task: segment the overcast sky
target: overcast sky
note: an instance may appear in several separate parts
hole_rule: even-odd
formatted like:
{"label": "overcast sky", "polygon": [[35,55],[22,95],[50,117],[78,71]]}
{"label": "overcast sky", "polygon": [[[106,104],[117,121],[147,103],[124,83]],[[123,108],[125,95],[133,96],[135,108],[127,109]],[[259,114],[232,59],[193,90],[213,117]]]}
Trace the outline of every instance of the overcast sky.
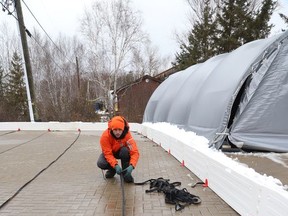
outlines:
{"label": "overcast sky", "polygon": [[[186,0],[131,0],[133,7],[142,13],[143,25],[143,29],[149,34],[153,44],[159,48],[160,54],[164,57],[170,56],[172,58],[179,49],[175,37],[175,32],[182,33],[189,27],[188,16],[188,12]],[[26,7],[24,3],[25,2],[39,22],[51,38],[56,38],[60,32],[66,35],[73,35],[79,33],[80,24],[79,20],[81,17],[85,8],[89,8],[93,0],[42,0],[22,0],[22,5],[25,24],[28,30],[32,30],[35,26],[41,33],[41,29]],[[5,20],[11,24],[11,26],[17,26],[14,18],[7,15],[7,12],[0,11],[0,21]],[[278,27],[272,32],[279,32],[279,29],[283,26],[281,18],[275,16],[273,19],[275,23],[279,23]],[[280,0],[282,5],[285,6],[286,15],[288,15],[288,0]],[[283,10],[283,6],[279,9]]]}
{"label": "overcast sky", "polygon": [[[178,48],[176,41],[174,31],[183,32],[187,22],[187,6],[185,0],[131,0],[132,6],[135,10],[137,10],[142,14],[143,24],[143,30],[148,33],[153,44],[159,48],[159,53],[164,57],[169,56],[173,56]],[[35,26],[40,32],[42,31],[40,27],[27,9],[24,3],[26,3],[34,15],[45,30],[53,39],[61,32],[66,35],[73,35],[79,33],[80,23],[80,19],[84,13],[84,9],[90,7],[93,0],[44,0],[24,0],[24,2],[22,1],[22,8],[24,16],[24,21],[27,29],[32,30]],[[13,25],[17,26],[14,18],[7,15],[7,12],[0,11],[0,21],[5,20]]]}

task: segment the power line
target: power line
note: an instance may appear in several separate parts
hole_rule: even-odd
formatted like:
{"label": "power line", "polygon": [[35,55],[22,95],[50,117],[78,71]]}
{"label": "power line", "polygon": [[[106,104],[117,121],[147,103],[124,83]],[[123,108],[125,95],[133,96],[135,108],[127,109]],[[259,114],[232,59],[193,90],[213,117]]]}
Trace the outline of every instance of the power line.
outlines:
{"label": "power line", "polygon": [[[5,12],[6,9],[8,11],[8,15],[10,15],[14,17],[17,21],[19,24],[19,19],[13,14],[16,10],[16,8],[15,6],[13,12],[10,11],[8,7],[9,7],[9,3],[7,2],[10,0],[6,0],[6,5],[8,6],[5,6],[1,1],[0,4],[1,2],[3,12]],[[22,27],[26,30],[25,31],[30,38],[31,36],[31,34],[29,30],[23,25]]]}
{"label": "power line", "polygon": [[[57,49],[58,50],[63,54],[65,53],[56,45],[56,44],[51,38],[39,22],[27,5],[24,1],[25,0],[22,0],[25,5],[31,14],[37,22],[41,28],[45,33],[46,35],[53,44]],[[17,17],[13,14],[15,12],[15,8],[14,6],[14,11],[12,12],[9,10],[8,5],[9,5],[8,0],[5,1],[6,5],[3,4],[5,3],[0,2],[3,8],[3,12],[8,11],[8,15],[10,15],[14,17],[17,21],[19,24],[19,21]],[[31,33],[25,26],[23,26],[25,30],[25,31],[30,38],[34,40],[39,47],[46,53],[47,52],[40,43],[36,39]],[[64,69],[55,61],[53,57],[51,57],[51,59],[56,66],[57,67],[61,70],[64,71]],[[65,55],[64,55],[65,57],[70,63],[75,64]]]}
{"label": "power line", "polygon": [[2,10],[3,12],[8,11],[8,15],[11,15],[18,21],[17,17],[14,15],[12,14],[15,12],[16,8],[14,6],[14,10],[11,12],[9,9],[9,5],[13,5],[12,4],[12,2],[11,0],[11,4],[9,4],[9,0],[6,0],[6,5],[3,4],[5,3],[0,2],[0,3],[2,6]]}
{"label": "power line", "polygon": [[[36,40],[36,39],[32,34],[31,37],[36,43],[43,51],[43,52],[48,53],[43,47],[40,43],[40,42]],[[52,56],[51,59],[54,63],[60,70],[64,71],[63,67],[62,69],[61,67],[54,59]]]}
{"label": "power line", "polygon": [[74,62],[69,59],[64,53],[63,50],[60,49],[56,44],[45,30],[38,20],[28,6],[24,0],[22,0],[22,1],[30,13],[36,21],[40,27],[44,32],[49,39],[59,51],[63,54],[64,54],[65,57],[70,63],[74,64]]}

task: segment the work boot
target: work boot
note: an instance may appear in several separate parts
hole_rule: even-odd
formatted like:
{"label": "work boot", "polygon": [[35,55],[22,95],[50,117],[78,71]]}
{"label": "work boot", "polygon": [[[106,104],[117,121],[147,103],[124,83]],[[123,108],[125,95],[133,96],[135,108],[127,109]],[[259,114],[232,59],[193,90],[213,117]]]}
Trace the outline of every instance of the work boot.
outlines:
{"label": "work boot", "polygon": [[134,183],[134,177],[133,179],[132,175],[126,175],[128,176],[124,176],[124,181],[127,183]]}
{"label": "work boot", "polygon": [[105,177],[108,178],[113,178],[115,176],[116,172],[114,169],[110,169],[105,173]]}

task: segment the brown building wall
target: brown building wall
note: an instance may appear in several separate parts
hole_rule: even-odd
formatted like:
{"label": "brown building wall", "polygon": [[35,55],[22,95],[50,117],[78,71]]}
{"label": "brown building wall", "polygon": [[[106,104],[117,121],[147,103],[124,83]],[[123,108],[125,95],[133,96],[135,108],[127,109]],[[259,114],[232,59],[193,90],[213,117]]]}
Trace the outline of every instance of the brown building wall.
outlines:
{"label": "brown building wall", "polygon": [[142,123],[144,112],[147,104],[151,96],[155,90],[160,84],[160,82],[159,81],[155,81],[155,79],[145,78],[145,75],[142,79],[137,82],[133,83],[125,88],[122,89],[117,92],[118,100],[118,114],[122,115],[126,118],[128,122],[131,122]]}

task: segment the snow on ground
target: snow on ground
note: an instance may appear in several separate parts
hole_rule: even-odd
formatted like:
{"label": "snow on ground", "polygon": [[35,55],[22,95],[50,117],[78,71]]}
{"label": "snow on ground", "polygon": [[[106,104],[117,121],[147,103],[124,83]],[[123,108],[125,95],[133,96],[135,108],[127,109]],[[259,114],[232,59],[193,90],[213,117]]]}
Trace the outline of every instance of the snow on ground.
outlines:
{"label": "snow on ground", "polygon": [[286,157],[288,161],[288,153],[276,153],[272,152],[266,153],[247,153],[235,152],[237,153],[232,153],[230,154],[239,155],[243,155],[245,154],[247,156],[252,156],[250,155],[258,157],[267,158],[274,162],[279,164],[286,168],[288,168],[288,165],[283,161],[283,157]]}
{"label": "snow on ground", "polygon": [[[251,168],[248,168],[247,165],[240,163],[236,160],[228,157],[222,152],[218,150],[208,147],[208,140],[202,136],[198,136],[195,132],[186,131],[183,129],[179,129],[177,126],[162,122],[163,123],[143,123],[143,125],[168,135],[175,138],[184,143],[202,152],[206,153],[206,155],[210,155],[214,159],[224,164],[229,165],[229,169],[234,171],[238,170],[240,172],[244,172],[247,177],[254,180],[257,179],[258,182],[262,182],[263,184],[272,188],[275,187],[282,187],[283,193],[287,193],[288,185],[283,185],[280,180],[271,176],[266,175],[268,174],[261,175]],[[287,166],[282,160],[281,162],[279,155],[275,153],[246,153],[251,155],[252,154],[256,156],[266,157],[280,164]],[[234,153],[237,154],[245,154],[243,153]]]}

